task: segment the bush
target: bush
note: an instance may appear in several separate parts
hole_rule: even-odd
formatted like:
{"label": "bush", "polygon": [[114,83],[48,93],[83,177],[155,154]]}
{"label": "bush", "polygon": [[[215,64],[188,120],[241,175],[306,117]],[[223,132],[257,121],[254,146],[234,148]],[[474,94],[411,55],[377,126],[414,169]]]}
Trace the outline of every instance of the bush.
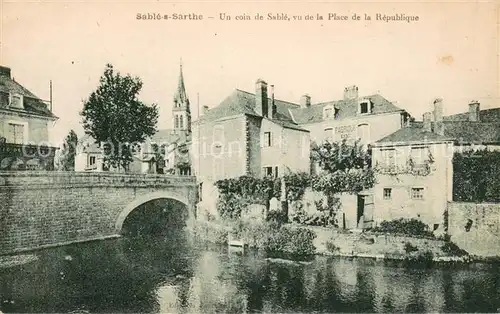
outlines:
{"label": "bush", "polygon": [[406,242],[404,248],[404,249],[407,254],[411,254],[410,253],[418,251],[418,248],[410,243],[411,242]]}
{"label": "bush", "polygon": [[251,247],[255,247],[270,252],[276,252],[289,253],[293,255],[310,255],[315,253],[315,248],[313,241],[316,235],[313,231],[303,228],[298,228],[288,225],[284,225],[275,221],[270,221],[263,223],[251,223],[241,222],[235,227],[234,236],[244,240]]}
{"label": "bush", "polygon": [[442,251],[447,254],[451,256],[464,256],[469,255],[468,252],[458,247],[455,243],[451,242],[446,242],[441,248]]}
{"label": "bush", "polygon": [[378,232],[394,234],[401,234],[411,236],[430,237],[434,237],[433,233],[428,230],[428,226],[424,223],[416,219],[407,219],[401,218],[401,219],[389,221],[385,221],[381,222],[380,226],[373,229],[374,232]]}
{"label": "bush", "polygon": [[310,255],[315,253],[315,248],[313,241],[316,235],[313,231],[303,228],[297,228],[286,225],[283,225],[279,227],[275,224],[271,224],[267,236],[265,243],[265,250],[268,252],[283,252],[298,255]]}

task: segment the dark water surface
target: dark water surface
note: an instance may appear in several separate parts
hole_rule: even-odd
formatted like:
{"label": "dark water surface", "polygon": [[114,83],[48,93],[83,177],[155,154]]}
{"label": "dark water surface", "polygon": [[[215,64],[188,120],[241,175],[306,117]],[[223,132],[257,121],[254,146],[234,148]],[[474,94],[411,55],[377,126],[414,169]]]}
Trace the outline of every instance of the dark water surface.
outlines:
{"label": "dark water surface", "polygon": [[496,312],[500,305],[500,269],[498,265],[484,264],[453,266],[435,266],[429,269],[405,266],[395,263],[356,259],[316,257],[310,262],[304,263],[268,259],[254,252],[228,252],[227,248],[193,243],[185,233],[173,232],[158,238],[126,238],[67,246],[35,252],[40,260],[23,266],[0,270],[0,311],[5,312],[51,312],[66,313],[74,311],[99,312],[211,313],[216,312],[384,312]]}

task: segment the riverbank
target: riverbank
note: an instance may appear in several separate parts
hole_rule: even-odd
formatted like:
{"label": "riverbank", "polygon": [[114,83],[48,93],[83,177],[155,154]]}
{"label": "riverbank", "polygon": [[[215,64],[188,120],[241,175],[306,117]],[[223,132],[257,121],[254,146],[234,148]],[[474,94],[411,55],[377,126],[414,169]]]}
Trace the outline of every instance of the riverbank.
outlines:
{"label": "riverbank", "polygon": [[[367,258],[377,260],[389,260],[418,262],[449,263],[492,262],[498,262],[499,258],[484,258],[470,255],[456,246],[451,242],[438,239],[412,237],[408,236],[357,232],[349,232],[342,230],[324,227],[306,226],[295,224],[286,224],[286,230],[301,230],[301,232],[288,235],[291,241],[307,242],[307,240],[292,239],[303,234],[313,234],[310,244],[313,248],[307,248],[308,243],[300,243],[302,252],[309,250],[312,254],[344,257],[351,258]],[[273,232],[282,233],[264,226],[268,223],[244,222],[206,221],[196,221],[195,235],[206,241],[219,244],[226,244],[233,239],[241,242],[250,248],[269,250],[268,244],[270,235],[265,233]],[[290,244],[284,243],[281,246],[286,247],[285,252],[299,255],[299,252],[293,252],[293,246],[290,252]],[[278,252],[280,248],[275,245],[271,249]],[[277,236],[272,236],[271,242]],[[282,242],[289,241],[283,238]]]}

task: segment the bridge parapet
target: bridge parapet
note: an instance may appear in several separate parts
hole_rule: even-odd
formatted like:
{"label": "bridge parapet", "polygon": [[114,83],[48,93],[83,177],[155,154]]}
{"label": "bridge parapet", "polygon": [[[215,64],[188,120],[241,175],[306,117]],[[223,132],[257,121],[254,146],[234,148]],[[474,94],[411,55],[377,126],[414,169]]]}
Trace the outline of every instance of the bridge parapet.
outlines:
{"label": "bridge parapet", "polygon": [[78,186],[114,186],[143,187],[196,186],[196,177],[192,176],[179,176],[151,174],[134,174],[106,172],[79,172],[37,171],[13,172],[0,172],[0,187],[5,186],[13,187],[20,186],[38,187],[43,186],[60,187],[69,186],[73,187]]}

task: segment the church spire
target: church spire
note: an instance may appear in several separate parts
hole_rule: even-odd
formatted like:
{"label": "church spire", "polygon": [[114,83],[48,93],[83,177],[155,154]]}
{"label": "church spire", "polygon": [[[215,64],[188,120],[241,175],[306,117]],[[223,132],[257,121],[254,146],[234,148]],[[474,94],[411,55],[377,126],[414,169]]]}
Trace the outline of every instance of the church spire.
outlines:
{"label": "church spire", "polygon": [[189,100],[186,92],[183,74],[183,69],[182,58],[180,61],[180,70],[177,89],[174,96],[174,105],[172,110],[174,122],[173,120],[174,129],[179,130],[190,132],[191,130],[191,117]]}
{"label": "church spire", "polygon": [[189,99],[188,99],[185,87],[183,75],[183,71],[182,67],[183,67],[182,63],[182,59],[181,57],[180,64],[180,70],[178,82],[178,86],[174,97],[174,103],[175,107],[182,107],[187,106],[187,110],[189,111]]}

